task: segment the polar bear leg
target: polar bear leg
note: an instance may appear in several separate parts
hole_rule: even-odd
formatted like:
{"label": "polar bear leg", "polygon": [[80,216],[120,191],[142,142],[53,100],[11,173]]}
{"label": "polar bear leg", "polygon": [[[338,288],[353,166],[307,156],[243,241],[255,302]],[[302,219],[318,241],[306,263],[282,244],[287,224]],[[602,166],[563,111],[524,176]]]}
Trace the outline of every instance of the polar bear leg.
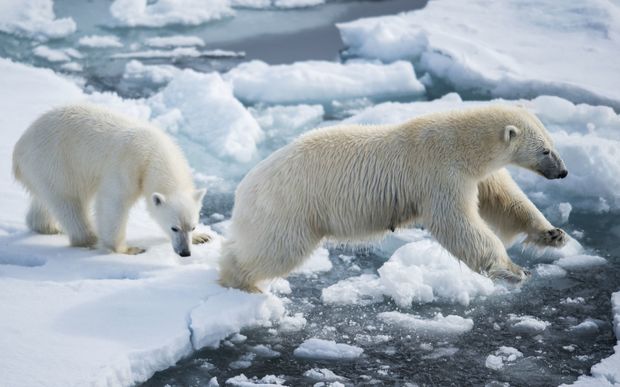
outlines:
{"label": "polar bear leg", "polygon": [[127,194],[126,188],[115,184],[103,183],[97,195],[96,202],[96,216],[97,228],[100,240],[101,247],[107,250],[118,253],[133,255],[140,254],[146,250],[138,247],[129,247],[125,244],[126,228],[130,208],[136,199],[134,194]]}
{"label": "polar bear leg", "polygon": [[440,244],[456,257],[463,261],[473,270],[480,272],[487,272],[491,277],[507,279],[513,281],[520,281],[526,278],[525,272],[510,259],[501,241],[491,230],[480,216],[475,206],[456,198],[444,197],[436,199],[435,204],[426,219],[425,223]]}
{"label": "polar bear leg", "polygon": [[526,241],[542,246],[562,247],[567,241],[566,233],[561,229],[554,227],[544,216],[529,199],[512,178],[506,169],[501,169],[478,184],[480,213],[483,218],[493,229],[507,246],[512,243],[518,234],[525,233],[528,237]]}
{"label": "polar bear leg", "polygon": [[81,247],[90,247],[96,244],[97,238],[93,230],[87,215],[88,211],[87,205],[81,198],[69,197],[60,197],[48,192],[48,206],[51,212],[58,221],[62,229],[68,236],[72,246]]}
{"label": "polar bear leg", "polygon": [[29,210],[26,218],[26,222],[29,228],[33,231],[42,234],[57,234],[61,232],[58,224],[49,211],[40,200],[33,196],[31,202]]}

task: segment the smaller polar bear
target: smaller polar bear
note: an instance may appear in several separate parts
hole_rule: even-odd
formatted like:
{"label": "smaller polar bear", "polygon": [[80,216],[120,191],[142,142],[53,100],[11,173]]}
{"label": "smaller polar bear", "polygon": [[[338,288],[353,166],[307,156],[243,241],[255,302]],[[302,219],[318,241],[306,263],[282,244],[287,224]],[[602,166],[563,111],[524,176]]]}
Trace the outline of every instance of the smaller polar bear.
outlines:
{"label": "smaller polar bear", "polygon": [[[140,254],[145,249],[125,245],[126,224],[129,210],[142,194],[146,197],[148,211],[172,241],[174,251],[181,256],[190,256],[190,242],[205,243],[211,238],[206,234],[192,234],[197,224],[205,189],[196,190],[188,164],[180,148],[161,130],[147,123],[134,120],[93,105],[73,105],[55,109],[44,114],[29,127],[16,144],[13,155],[13,170],[15,178],[23,184],[31,195],[31,204],[26,220],[30,230],[45,234],[51,234],[63,231],[68,235],[72,246],[93,247],[98,241],[101,247],[112,252],[128,254]],[[96,234],[91,224],[90,205],[95,198]]]}
{"label": "smaller polar bear", "polygon": [[256,292],[259,281],[285,275],[301,264],[324,238],[348,241],[380,236],[388,230],[415,222],[423,223],[443,247],[476,271],[516,281],[525,278],[523,270],[511,261],[502,242],[509,243],[517,234],[524,233],[530,242],[544,246],[562,246],[566,239],[564,231],[551,225],[511,178],[504,166],[511,164],[526,168],[549,179],[564,178],[568,173],[542,123],[522,107],[491,106],[466,110],[429,114],[398,125],[343,125],[312,131],[274,153],[251,170],[238,186],[228,238],[224,246],[219,281],[225,286]]}

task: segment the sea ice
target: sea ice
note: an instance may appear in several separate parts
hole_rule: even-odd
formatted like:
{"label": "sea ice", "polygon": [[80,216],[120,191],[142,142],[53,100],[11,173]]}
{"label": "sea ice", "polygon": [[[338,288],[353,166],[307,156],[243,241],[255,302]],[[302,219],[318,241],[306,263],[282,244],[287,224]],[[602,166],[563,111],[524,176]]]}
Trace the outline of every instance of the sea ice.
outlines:
{"label": "sea ice", "polygon": [[419,316],[393,311],[380,313],[378,317],[385,322],[390,324],[395,325],[421,336],[452,336],[462,334],[472,330],[474,325],[473,320],[454,315],[449,315],[444,317],[441,313],[437,313],[432,319],[423,318]]}
{"label": "sea ice", "polygon": [[334,62],[318,61],[309,61],[283,65],[269,65],[263,62],[255,60],[241,64],[224,74],[225,79],[232,83],[236,97],[245,102],[252,103],[262,102],[272,104],[329,103],[333,100],[342,100],[366,97],[381,99],[404,97],[413,98],[421,96],[424,92],[424,87],[415,77],[414,70],[410,63],[401,61],[386,65],[363,62],[351,62],[343,64]]}
{"label": "sea ice", "polygon": [[24,36],[42,41],[66,37],[76,31],[76,24],[74,20],[69,17],[57,19],[54,13],[53,6],[53,0],[22,0],[20,1],[4,1],[0,2],[0,31],[20,36]]}
{"label": "sea ice", "polygon": [[118,37],[111,35],[90,35],[88,36],[84,36],[79,39],[78,43],[80,46],[92,48],[101,48],[112,47],[114,48],[123,47],[123,45]]}
{"label": "sea ice", "polygon": [[575,3],[550,0],[537,1],[533,12],[532,5],[518,0],[500,2],[447,0],[429,3],[422,9],[396,15],[361,19],[337,25],[349,55],[380,59],[386,62],[402,59],[411,60],[420,73],[426,73],[439,80],[460,93],[507,98],[528,98],[543,94],[557,95],[573,101],[620,107],[620,84],[614,74],[620,73],[620,61],[611,60],[610,53],[620,52],[620,12],[616,3],[606,1],[590,0]]}
{"label": "sea ice", "polygon": [[234,12],[230,8],[228,0],[210,0],[207,2],[200,0],[160,0],[156,2],[150,2],[146,0],[115,0],[110,7],[110,12],[120,25],[134,27],[138,26],[153,27],[160,27],[168,25],[198,25],[210,21],[232,16]]}
{"label": "sea ice", "polygon": [[295,357],[314,359],[341,360],[350,360],[355,359],[362,355],[363,349],[358,347],[346,344],[338,343],[334,341],[324,340],[316,338],[312,338],[303,342],[299,347],[294,350]]}

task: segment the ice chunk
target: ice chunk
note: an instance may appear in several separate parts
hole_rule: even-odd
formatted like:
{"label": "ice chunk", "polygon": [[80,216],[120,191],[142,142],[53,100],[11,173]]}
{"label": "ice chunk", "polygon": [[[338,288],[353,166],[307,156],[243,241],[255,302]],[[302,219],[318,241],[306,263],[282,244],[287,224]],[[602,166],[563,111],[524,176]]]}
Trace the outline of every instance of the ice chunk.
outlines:
{"label": "ice chunk", "polygon": [[381,300],[383,295],[391,297],[400,307],[409,307],[413,302],[422,303],[429,303],[437,300],[468,305],[472,298],[489,295],[496,291],[496,287],[490,279],[474,272],[442,248],[428,233],[424,232],[424,238],[407,244],[399,248],[385,264],[378,270],[379,276],[365,274],[361,276],[343,280],[323,290],[322,295],[323,302],[339,304],[345,303],[376,302]]}
{"label": "ice chunk", "polygon": [[253,103],[261,102],[270,104],[329,103],[334,100],[368,97],[379,99],[403,97],[418,97],[424,93],[424,87],[417,79],[410,63],[400,61],[387,65],[361,62],[341,63],[318,61],[299,62],[283,65],[269,65],[257,60],[240,64],[225,74],[224,78],[232,83],[235,95],[244,102]]}
{"label": "ice chunk", "polygon": [[606,259],[599,256],[589,255],[572,255],[561,258],[554,262],[554,264],[561,267],[565,269],[573,270],[587,268],[595,266],[603,265],[607,263]]}
{"label": "ice chunk", "polygon": [[335,342],[335,341],[324,340],[316,338],[312,338],[303,342],[299,347],[294,350],[294,355],[297,357],[315,359],[342,360],[350,360],[355,359],[362,355],[364,349],[354,346]]}
{"label": "ice chunk", "polygon": [[76,31],[76,24],[73,19],[69,17],[57,19],[54,13],[52,0],[23,0],[21,1],[4,1],[0,2],[0,31],[21,36],[32,38],[43,41],[65,37]]}
{"label": "ice chunk", "polygon": [[246,56],[244,52],[238,52],[223,50],[205,50],[201,51],[193,47],[177,47],[169,50],[155,50],[137,51],[122,53],[118,53],[111,56],[113,58],[123,59],[124,58],[149,59],[176,58],[174,59],[183,58],[214,57],[234,58]]}
{"label": "ice chunk", "polygon": [[511,314],[509,320],[510,326],[511,324],[511,329],[515,332],[523,334],[537,334],[545,330],[551,323],[539,319],[535,317],[526,315],[520,316]]}
{"label": "ice chunk", "polygon": [[[620,13],[615,3],[592,0],[575,3],[546,0],[536,2],[536,7],[525,6],[518,0],[500,2],[447,0],[439,2],[431,2],[422,9],[397,15],[368,18],[337,25],[349,55],[380,59],[387,62],[402,59],[412,60],[421,73],[427,72],[435,78],[460,92],[507,98],[527,98],[542,94],[558,95],[574,101],[620,107],[620,84],[614,75],[620,72],[620,62],[608,60],[608,53],[620,51]],[[554,57],[553,63],[540,59]]]}
{"label": "ice chunk", "polygon": [[226,380],[226,384],[241,387],[276,387],[281,386],[285,383],[285,379],[278,377],[274,375],[267,375],[260,379],[254,377],[250,379],[243,374],[239,375]]}
{"label": "ice chunk", "polygon": [[454,315],[449,315],[444,317],[441,313],[437,313],[433,319],[426,319],[419,316],[394,311],[390,312],[385,312],[378,314],[379,318],[387,323],[395,325],[414,332],[415,334],[423,336],[446,336],[459,335],[472,330],[474,325],[473,320]]}
{"label": "ice chunk", "polygon": [[536,274],[543,278],[551,277],[552,278],[562,277],[566,276],[567,272],[561,267],[556,265],[550,264],[541,264],[536,266]]}
{"label": "ice chunk", "polygon": [[345,381],[349,379],[338,375],[326,368],[314,368],[307,371],[302,374],[306,377],[315,381],[329,382],[340,381]]}
{"label": "ice chunk", "polygon": [[320,247],[313,252],[304,262],[301,266],[295,269],[291,274],[302,274],[308,276],[318,272],[323,272],[331,270],[332,266],[332,262],[329,258],[329,252],[326,248]]}
{"label": "ice chunk", "polygon": [[233,7],[250,8],[260,9],[267,8],[299,8],[316,6],[325,3],[325,0],[230,0]]}
{"label": "ice chunk", "polygon": [[84,36],[79,39],[78,44],[81,46],[92,48],[96,48],[115,47],[113,48],[123,47],[123,45],[118,37],[111,35],[90,35],[88,36]]}
{"label": "ice chunk", "polygon": [[155,116],[169,112],[176,108],[180,113],[179,120],[175,124],[183,134],[192,139],[195,143],[202,144],[211,153],[221,158],[229,158],[240,163],[249,162],[255,156],[257,143],[263,139],[263,133],[256,121],[240,102],[233,97],[231,87],[216,73],[200,73],[189,70],[184,70],[176,75],[172,80],[161,92],[150,98],[149,103],[155,112]]}
{"label": "ice chunk", "polygon": [[502,346],[493,354],[489,354],[485,362],[485,366],[490,369],[497,370],[502,369],[507,363],[511,363],[519,358],[524,357],[522,353],[516,349],[511,347]]}
{"label": "ice chunk", "polygon": [[291,316],[285,316],[280,319],[279,330],[283,332],[294,332],[299,331],[305,327],[307,320],[303,317],[303,313],[296,313]]}
{"label": "ice chunk", "polygon": [[205,44],[204,40],[198,36],[180,35],[173,35],[175,36],[158,37],[148,38],[146,41],[146,45],[157,48],[168,47],[193,46],[204,46]]}
{"label": "ice chunk", "polygon": [[33,54],[38,57],[45,59],[50,62],[67,62],[71,60],[71,58],[68,53],[62,50],[54,49],[49,48],[49,47],[44,45],[40,45],[33,49]]}
{"label": "ice chunk", "polygon": [[135,27],[135,26],[158,27],[169,25],[198,25],[210,21],[232,16],[233,12],[229,5],[228,0],[210,0],[207,2],[200,0],[161,0],[154,2],[150,2],[146,0],[115,0],[110,7],[110,12],[120,25]]}

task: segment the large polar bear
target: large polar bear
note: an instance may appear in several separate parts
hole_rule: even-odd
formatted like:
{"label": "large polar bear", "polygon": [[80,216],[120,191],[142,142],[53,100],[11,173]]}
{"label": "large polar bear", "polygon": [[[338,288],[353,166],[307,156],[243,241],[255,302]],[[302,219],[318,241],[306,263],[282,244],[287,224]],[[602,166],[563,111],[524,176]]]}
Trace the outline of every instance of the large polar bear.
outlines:
{"label": "large polar bear", "polygon": [[[15,177],[30,191],[32,201],[27,217],[27,224],[33,231],[46,234],[64,232],[68,235],[72,246],[94,246],[98,240],[104,249],[117,253],[136,254],[143,252],[142,248],[125,246],[125,235],[128,212],[140,195],[146,195],[148,211],[171,239],[174,251],[181,256],[190,256],[190,241],[201,243],[210,240],[207,234],[191,234],[197,223],[205,190],[195,190],[189,165],[180,149],[165,133],[147,123],[130,119],[102,108],[89,105],[74,105],[55,109],[44,114],[29,127],[16,144],[13,155],[13,169]],[[89,217],[91,201],[96,196],[96,234]]]}
{"label": "large polar bear", "polygon": [[466,110],[429,114],[398,125],[365,126],[346,125],[313,130],[274,153],[248,173],[237,188],[229,238],[224,246],[220,275],[221,285],[257,292],[257,282],[286,274],[302,263],[324,237],[346,241],[372,237],[414,221],[423,223],[444,247],[474,270],[513,280],[524,279],[524,272],[510,260],[502,241],[508,242],[520,233],[525,233],[531,242],[544,246],[562,246],[565,242],[565,232],[551,225],[513,181],[504,166],[514,164],[531,170],[549,179],[565,177],[568,173],[542,123],[533,115],[520,107],[490,106]]}

